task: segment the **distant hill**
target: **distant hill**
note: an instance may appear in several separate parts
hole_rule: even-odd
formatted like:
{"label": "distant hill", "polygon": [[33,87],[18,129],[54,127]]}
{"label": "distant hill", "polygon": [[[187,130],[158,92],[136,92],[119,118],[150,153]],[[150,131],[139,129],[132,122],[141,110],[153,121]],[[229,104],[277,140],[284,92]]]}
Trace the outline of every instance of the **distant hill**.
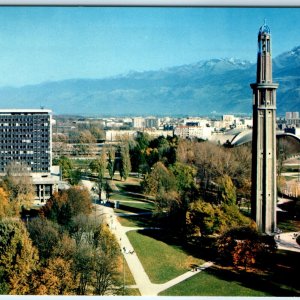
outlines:
{"label": "distant hill", "polygon": [[[221,114],[230,113],[252,113],[252,92],[249,84],[255,82],[256,74],[256,63],[234,59],[215,59],[206,61],[154,71],[140,72],[131,72],[125,75],[102,79],[75,79],[53,82],[49,82],[17,88],[0,88],[0,108],[37,108],[41,106],[52,109],[55,114],[111,115],[205,115],[213,112]],[[300,46],[288,52],[282,54],[273,60],[273,81],[279,84],[277,95],[277,114],[283,114],[287,111],[300,111]]]}

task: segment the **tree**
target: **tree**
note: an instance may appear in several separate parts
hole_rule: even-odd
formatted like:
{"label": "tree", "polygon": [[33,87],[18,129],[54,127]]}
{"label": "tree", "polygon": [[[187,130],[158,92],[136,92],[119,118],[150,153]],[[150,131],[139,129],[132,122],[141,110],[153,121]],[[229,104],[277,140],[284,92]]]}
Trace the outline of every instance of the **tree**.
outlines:
{"label": "tree", "polygon": [[119,256],[120,252],[118,244],[115,238],[108,228],[102,225],[101,225],[95,235],[95,244],[96,248],[95,252],[94,269],[95,274],[93,282],[94,292],[95,295],[104,295],[107,291],[107,290],[111,289],[117,285],[115,277],[117,274],[117,269],[119,260]]}
{"label": "tree", "polygon": [[[196,166],[197,170],[197,176],[200,183],[200,186],[204,194],[209,190],[215,189],[214,183],[220,178],[226,176],[230,177],[232,182],[235,186],[245,194],[250,194],[250,187],[248,183],[251,179],[250,177],[251,171],[251,147],[245,146],[234,148],[227,148],[208,142],[180,141],[178,145],[177,156],[178,161]],[[246,186],[242,185],[246,182]]]}
{"label": "tree", "polygon": [[90,131],[93,136],[96,140],[97,141],[106,139],[105,138],[105,131],[103,130],[103,126],[99,124],[100,125],[96,124],[91,124]]}
{"label": "tree", "polygon": [[202,200],[197,200],[189,205],[187,213],[187,219],[188,231],[190,235],[204,236],[212,234],[221,234],[228,229],[233,228],[244,226],[252,224],[251,220],[240,213],[237,206],[224,204],[220,205],[216,205]]}
{"label": "tree", "polygon": [[177,149],[176,154],[177,161],[182,163],[193,164],[195,163],[195,143],[194,141],[186,140],[179,140]]}
{"label": "tree", "polygon": [[105,170],[107,169],[107,161],[106,152],[104,151],[103,150],[99,158],[96,159],[91,161],[89,165],[92,172],[95,172],[99,177],[104,178],[105,174]]}
{"label": "tree", "polygon": [[59,165],[61,169],[63,179],[64,178],[70,178],[71,176],[72,170],[73,172],[74,166],[72,160],[65,156],[62,156],[58,159],[54,159],[53,162],[54,165]]}
{"label": "tree", "polygon": [[199,200],[190,204],[187,214],[187,223],[188,231],[189,235],[201,236],[205,236],[213,233],[217,231],[216,216],[216,211],[215,207],[211,204],[201,200]]}
{"label": "tree", "polygon": [[58,225],[45,218],[35,218],[28,223],[28,230],[33,243],[39,251],[39,256],[44,260],[50,258],[53,254],[56,247],[59,242],[60,238],[58,230]]}
{"label": "tree", "polygon": [[87,294],[89,286],[93,288],[93,293],[96,295],[104,295],[107,290],[111,289],[117,285],[115,278],[117,271],[120,250],[117,242],[114,236],[106,226],[97,222],[91,217],[83,215],[78,215],[73,220],[70,230],[71,236],[76,240],[76,250],[73,256],[75,276],[78,280],[77,291],[78,294],[83,295]]}
{"label": "tree", "polygon": [[91,197],[89,192],[86,187],[79,186],[75,186],[65,191],[67,195],[67,202],[69,203],[71,210],[73,216],[77,215],[81,213],[84,214],[88,214],[90,213],[92,208],[91,201]]}
{"label": "tree", "polygon": [[32,285],[31,289],[31,293],[37,295],[70,295],[74,294],[74,290],[76,286],[76,282],[74,282],[73,275],[71,270],[72,266],[70,261],[67,261],[59,257],[55,257],[57,258],[52,258],[47,262],[47,266],[43,267],[32,275],[31,280]]}
{"label": "tree", "polygon": [[10,206],[12,206],[10,202],[9,201],[9,196],[7,192],[1,187],[0,188],[0,219],[13,215],[13,213],[14,209]]}
{"label": "tree", "polygon": [[53,250],[52,256],[55,257],[60,257],[67,261],[71,261],[73,259],[76,248],[76,244],[74,240],[74,239],[69,236],[68,232],[63,232],[65,233],[62,233],[58,242],[56,246]]}
{"label": "tree", "polygon": [[87,130],[82,130],[79,135],[79,142],[83,144],[95,143],[96,141],[95,137],[92,134],[90,130],[86,129]]}
{"label": "tree", "polygon": [[251,225],[249,226],[245,226],[233,228],[225,232],[218,240],[217,245],[219,254],[222,259],[224,263],[231,264],[238,268],[238,267],[242,267],[246,272],[249,267],[257,266],[261,261],[266,261],[265,259],[267,255],[271,255],[276,249],[276,244],[273,237],[265,236],[259,234],[255,226]]}
{"label": "tree", "polygon": [[236,204],[236,189],[231,179],[228,175],[224,175],[223,177],[219,177],[218,179],[218,183],[220,187],[221,193],[221,202],[229,205]]}
{"label": "tree", "polygon": [[69,183],[72,185],[78,185],[81,179],[82,174],[80,169],[78,168],[74,169],[69,173]]}
{"label": "tree", "polygon": [[13,161],[7,165],[6,170],[6,174],[3,180],[4,184],[4,188],[8,191],[10,200],[15,202],[19,208],[23,207],[28,209],[32,206],[34,198],[34,189],[32,179],[28,170],[28,166],[24,163],[15,161]]}
{"label": "tree", "polygon": [[75,276],[78,280],[78,282],[76,290],[76,294],[79,295],[86,295],[87,293],[87,288],[92,279],[93,273],[94,253],[92,245],[85,243],[83,243],[76,247],[76,250],[74,256],[74,268]]}
{"label": "tree", "polygon": [[142,132],[137,132],[137,134],[135,140],[137,143],[140,149],[144,149],[148,148],[150,142],[150,138],[149,134]]}
{"label": "tree", "polygon": [[105,151],[103,151],[99,159],[95,160],[94,160],[90,163],[90,167],[92,171],[97,173],[97,177],[95,185],[97,191],[99,196],[99,201],[101,201],[101,196],[103,188],[104,190],[105,184],[105,180],[104,182],[105,174],[105,170],[106,170],[108,165]]}
{"label": "tree", "polygon": [[96,223],[94,218],[88,215],[83,214],[79,214],[74,217],[73,216],[71,227],[70,225],[69,231],[71,235],[71,237],[73,237],[75,241],[77,246],[78,246],[84,243],[93,244],[93,243],[95,232],[98,226],[97,224],[98,222],[102,222],[98,219]]}
{"label": "tree", "polygon": [[52,197],[47,201],[46,205],[41,208],[40,214],[60,224],[68,227],[70,224],[73,217],[79,214],[90,214],[92,207],[91,202],[91,198],[88,190],[81,186],[74,186],[69,189],[58,193],[54,193]]}
{"label": "tree", "polygon": [[21,221],[15,221],[7,219],[0,220],[0,268],[2,271],[2,277],[9,286],[9,294],[20,295],[28,294],[30,292],[29,283],[29,278],[31,274],[35,269],[38,263],[38,251],[32,244],[27,231],[25,227]]}
{"label": "tree", "polygon": [[146,175],[142,184],[145,193],[151,195],[156,196],[165,192],[173,191],[176,190],[176,180],[172,172],[167,169],[162,162],[157,162],[153,167],[153,168],[150,173]]}
{"label": "tree", "polygon": [[108,152],[108,158],[107,167],[111,180],[113,179],[115,170],[115,152],[113,148],[110,148]]}
{"label": "tree", "polygon": [[196,187],[195,183],[195,179],[197,172],[196,168],[192,166],[178,162],[176,163],[170,167],[170,169],[174,175],[176,180],[177,190],[182,194],[193,192],[195,192]]}
{"label": "tree", "polygon": [[120,160],[119,169],[121,180],[123,179],[125,180],[125,182],[129,175],[129,173],[131,170],[131,166],[129,152],[128,146],[124,145],[120,148]]}

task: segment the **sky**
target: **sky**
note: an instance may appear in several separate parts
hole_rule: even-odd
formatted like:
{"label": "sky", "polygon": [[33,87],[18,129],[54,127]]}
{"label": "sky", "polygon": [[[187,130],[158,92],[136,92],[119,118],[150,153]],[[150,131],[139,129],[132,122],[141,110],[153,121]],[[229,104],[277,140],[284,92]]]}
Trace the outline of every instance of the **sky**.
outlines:
{"label": "sky", "polygon": [[20,86],[50,81],[78,78],[101,78],[114,76],[132,71],[156,70],[169,67],[183,65],[214,58],[235,58],[256,61],[257,41],[257,33],[265,19],[271,29],[273,57],[300,45],[300,8],[219,8],[189,7],[58,7],[1,6],[0,11],[0,86]]}

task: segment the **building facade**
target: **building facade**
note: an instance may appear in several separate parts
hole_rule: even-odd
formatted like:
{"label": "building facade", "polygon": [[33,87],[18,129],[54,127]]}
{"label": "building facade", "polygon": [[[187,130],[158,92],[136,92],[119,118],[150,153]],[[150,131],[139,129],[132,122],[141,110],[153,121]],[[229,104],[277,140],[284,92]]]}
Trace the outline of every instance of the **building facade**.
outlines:
{"label": "building facade", "polygon": [[276,90],[279,85],[272,82],[272,65],[271,42],[271,36],[269,27],[265,23],[260,29],[258,35],[257,75],[256,82],[250,85],[253,91],[253,128],[252,151],[252,204],[251,211],[253,219],[255,220],[259,231],[265,234],[274,234],[276,230],[276,213],[277,197],[276,174]]}
{"label": "building facade", "polygon": [[43,204],[52,194],[57,188],[56,180],[51,176],[52,156],[52,140],[51,111],[44,109],[0,109],[0,175],[5,175],[7,166],[12,162],[21,163],[26,166],[28,171],[31,175],[32,181],[35,186],[36,194],[36,201]]}
{"label": "building facade", "polygon": [[286,122],[287,125],[289,126],[300,127],[300,119],[299,112],[286,112],[285,116]]}
{"label": "building facade", "polygon": [[51,162],[51,115],[49,110],[16,110],[1,109],[0,112],[0,173],[4,173],[8,163],[12,161],[19,161],[28,164],[28,171],[35,173],[46,173],[50,172]]}
{"label": "building facade", "polygon": [[153,117],[146,117],[144,120],[145,129],[146,128],[154,128],[158,129],[160,125],[160,121],[159,118]]}
{"label": "building facade", "polygon": [[133,127],[134,128],[144,128],[145,126],[145,119],[142,117],[134,117],[132,121]]}

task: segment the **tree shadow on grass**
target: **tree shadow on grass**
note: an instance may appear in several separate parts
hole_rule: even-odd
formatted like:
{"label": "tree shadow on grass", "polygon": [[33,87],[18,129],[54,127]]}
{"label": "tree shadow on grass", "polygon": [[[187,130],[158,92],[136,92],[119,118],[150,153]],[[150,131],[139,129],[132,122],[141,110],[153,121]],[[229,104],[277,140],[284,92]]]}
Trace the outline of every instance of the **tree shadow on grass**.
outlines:
{"label": "tree shadow on grass", "polygon": [[240,269],[226,268],[216,264],[219,262],[217,253],[214,247],[214,240],[202,240],[202,245],[197,244],[184,243],[178,237],[166,230],[138,230],[139,233],[152,238],[163,242],[169,245],[175,246],[181,249],[193,257],[206,260],[210,260],[215,262],[215,267],[205,270],[206,272],[226,281],[234,281],[239,283],[243,286],[255,290],[265,292],[273,296],[300,296],[299,283],[300,257],[300,253],[285,251],[279,251],[266,259],[265,264],[260,266],[260,269],[245,271]]}
{"label": "tree shadow on grass", "polygon": [[[189,255],[199,259],[206,260],[211,260],[216,257],[214,256],[215,250],[211,247],[207,246],[209,242],[207,241],[205,247],[199,248],[200,247],[188,242],[180,237],[174,233],[162,227],[160,230],[155,230],[149,229],[139,230],[138,232],[141,234],[162,242],[180,249]],[[158,223],[154,223],[152,227],[160,227]]]}
{"label": "tree shadow on grass", "polygon": [[134,215],[132,216],[122,216],[122,218],[124,218],[128,221],[133,223],[132,227],[155,227],[155,222],[152,218],[151,215]]}
{"label": "tree shadow on grass", "polygon": [[118,187],[121,191],[131,193],[142,193],[142,189],[140,185],[124,184],[117,184]]}
{"label": "tree shadow on grass", "polygon": [[227,281],[237,282],[244,287],[254,290],[261,291],[267,293],[272,296],[299,296],[299,294],[294,287],[284,285],[284,284],[273,281],[271,276],[268,274],[260,274],[256,272],[235,271],[231,269],[225,269],[217,267],[212,267],[204,271],[222,280]]}

